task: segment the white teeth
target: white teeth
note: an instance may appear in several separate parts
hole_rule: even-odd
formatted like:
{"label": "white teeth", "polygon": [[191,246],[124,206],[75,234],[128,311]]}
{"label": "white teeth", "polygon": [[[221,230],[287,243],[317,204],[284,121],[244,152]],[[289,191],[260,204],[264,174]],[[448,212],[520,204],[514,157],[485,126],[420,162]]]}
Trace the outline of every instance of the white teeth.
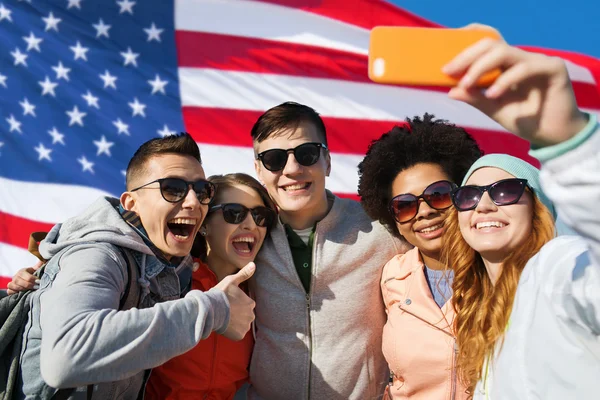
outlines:
{"label": "white teeth", "polygon": [[192,218],[175,218],[171,220],[170,219],[169,223],[179,224],[192,225],[196,225],[197,221],[196,219]]}
{"label": "white teeth", "polygon": [[484,222],[480,222],[476,224],[476,229],[480,229],[484,228],[491,227],[501,228],[505,226],[505,224],[501,222],[497,221],[488,221]]}
{"label": "white teeth", "polygon": [[422,230],[419,231],[422,233],[429,233],[434,231],[442,227],[442,224],[438,224],[436,225],[422,229]]}
{"label": "white teeth", "polygon": [[236,238],[231,242],[241,242],[254,243],[255,240],[254,237],[238,237],[240,238]]}
{"label": "white teeth", "polygon": [[189,235],[184,235],[186,236],[180,235],[173,235],[179,240],[187,240],[189,237]]}
{"label": "white teeth", "polygon": [[287,191],[288,190],[299,190],[304,188],[307,187],[308,184],[304,183],[303,184],[299,184],[289,185],[282,188]]}

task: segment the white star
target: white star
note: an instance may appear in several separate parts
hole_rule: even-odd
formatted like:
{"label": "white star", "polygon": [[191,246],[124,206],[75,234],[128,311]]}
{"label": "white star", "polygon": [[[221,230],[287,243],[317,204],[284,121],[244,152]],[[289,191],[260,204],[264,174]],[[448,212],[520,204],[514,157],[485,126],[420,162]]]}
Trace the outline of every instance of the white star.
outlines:
{"label": "white star", "polygon": [[124,13],[127,12],[133,15],[133,7],[136,3],[129,0],[123,0],[121,1],[117,1],[117,3],[120,7],[119,15]]}
{"label": "white star", "polygon": [[54,126],[53,129],[47,132],[51,135],[52,139],[52,144],[59,143],[60,143],[63,145],[65,145],[64,140],[64,134],[60,133]]}
{"label": "white star", "polygon": [[93,169],[94,163],[87,160],[88,159],[84,156],[83,156],[76,160],[82,165],[82,172],[88,171],[93,174],[94,174],[94,170]]}
{"label": "white star", "polygon": [[126,124],[122,122],[120,118],[115,121],[113,121],[113,125],[114,125],[117,127],[119,136],[122,133],[126,134],[128,136],[130,135],[129,130],[129,125]]}
{"label": "white star", "polygon": [[105,154],[110,157],[111,156],[110,149],[114,144],[114,142],[110,142],[106,141],[106,139],[104,135],[103,134],[100,141],[93,141],[94,145],[98,148],[97,152],[97,156],[102,155],[100,154]]}
{"label": "white star", "polygon": [[152,90],[151,94],[156,94],[154,93],[161,92],[162,94],[166,94],[165,91],[165,87],[168,83],[168,81],[164,80],[165,81],[161,80],[158,74],[157,73],[154,80],[148,80],[147,82],[152,86]]}
{"label": "white star", "polygon": [[23,107],[23,114],[24,116],[29,115],[33,115],[31,116],[36,117],[35,110],[36,106],[30,103],[29,102],[27,98],[23,98],[25,99],[21,102],[18,103]]}
{"label": "white star", "polygon": [[87,114],[88,113],[81,112],[79,111],[77,106],[74,106],[73,110],[71,111],[66,111],[66,114],[70,117],[69,126],[71,126],[75,124],[77,124],[82,127],[84,126],[83,121],[83,116],[84,118]]}
{"label": "white star", "polygon": [[115,89],[116,89],[116,87],[115,83],[118,78],[117,77],[110,74],[108,70],[106,70],[104,75],[99,75],[102,80],[104,81],[104,88],[111,87]]}
{"label": "white star", "polygon": [[62,62],[59,61],[59,63],[57,66],[53,66],[52,68],[56,73],[57,77],[56,78],[57,80],[62,78],[66,80],[67,81],[69,81],[69,78],[68,73],[72,70],[69,68],[67,68],[63,66]]}
{"label": "white star", "polygon": [[38,151],[38,161],[45,159],[49,161],[52,161],[50,155],[53,150],[45,147],[42,143],[39,143],[38,147],[34,148],[37,153]]}
{"label": "white star", "polygon": [[98,23],[99,24],[95,24],[91,25],[97,30],[96,38],[98,38],[102,36],[104,36],[109,39],[109,32],[108,32],[112,25],[108,25],[104,24],[103,20],[101,18]]}
{"label": "white star", "polygon": [[52,29],[58,32],[58,24],[63,20],[59,18],[55,18],[52,12],[50,12],[47,18],[42,18],[42,20],[46,23],[45,30],[46,31],[48,31]]}
{"label": "white star", "polygon": [[11,22],[12,22],[12,20],[11,15],[12,11],[4,7],[3,3],[0,3],[0,21],[6,19]]}
{"label": "white star", "polygon": [[10,53],[13,56],[14,60],[14,66],[16,66],[20,64],[27,67],[26,58],[27,60],[28,55],[24,53],[21,53],[20,49],[16,47],[14,51]]}
{"label": "white star", "polygon": [[[0,147],[1,149],[4,145],[4,142],[0,142]],[[0,155],[1,157],[1,153],[0,151]]]}
{"label": "white star", "polygon": [[98,109],[100,109],[98,102],[99,98],[92,95],[92,93],[88,90],[86,94],[82,96],[87,103],[89,107],[94,107]]}
{"label": "white star", "polygon": [[7,80],[7,76],[0,74],[0,85],[4,87],[5,88],[7,88],[6,82]]}
{"label": "white star", "polygon": [[88,50],[90,49],[82,46],[81,45],[79,41],[77,41],[75,46],[71,46],[70,48],[74,53],[74,60],[81,58],[87,62],[87,58],[86,54]]}
{"label": "white star", "polygon": [[22,134],[21,127],[22,123],[15,119],[13,115],[11,113],[10,118],[6,118],[6,120],[9,124],[10,125],[9,132],[17,131],[18,133]]}
{"label": "white star", "polygon": [[158,29],[155,24],[154,22],[153,22],[150,28],[145,28],[144,30],[148,36],[147,42],[148,41],[149,42],[153,40],[155,40],[159,42],[161,42],[161,40],[160,36],[164,30],[165,29]]}
{"label": "white star", "polygon": [[127,52],[120,52],[121,55],[124,59],[124,66],[126,66],[130,64],[133,64],[136,68],[137,66],[137,58],[141,54],[137,53],[133,53],[130,47],[129,46]]}
{"label": "white star", "polygon": [[42,95],[50,94],[51,96],[55,97],[55,93],[54,90],[58,83],[52,82],[50,80],[48,76],[46,76],[44,81],[37,82],[42,86]]}
{"label": "white star", "polygon": [[43,39],[37,37],[32,33],[34,32],[30,32],[30,35],[27,37],[23,37],[23,40],[25,40],[27,44],[27,51],[34,49],[38,52],[40,52],[40,48],[39,46]]}
{"label": "white star", "polygon": [[81,0],[68,0],[68,4],[67,9],[69,9],[73,7],[78,8],[76,9],[81,9],[81,4],[80,6]]}
{"label": "white star", "polygon": [[132,108],[132,116],[140,115],[145,118],[145,111],[146,105],[139,102],[137,98],[134,98],[134,101],[127,104]]}
{"label": "white star", "polygon": [[160,136],[164,137],[176,134],[176,132],[175,131],[171,131],[166,124],[165,124],[162,130],[158,130],[157,132]]}

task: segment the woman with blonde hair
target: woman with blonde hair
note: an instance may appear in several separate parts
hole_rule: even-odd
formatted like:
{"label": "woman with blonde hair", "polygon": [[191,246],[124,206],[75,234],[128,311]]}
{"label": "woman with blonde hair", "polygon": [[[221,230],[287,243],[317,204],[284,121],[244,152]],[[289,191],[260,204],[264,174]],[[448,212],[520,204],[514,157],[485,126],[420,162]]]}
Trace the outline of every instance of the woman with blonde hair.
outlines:
{"label": "woman with blonde hair", "polygon": [[[458,374],[475,399],[589,399],[598,397],[597,382],[600,371],[600,215],[595,208],[600,198],[600,129],[595,116],[586,114],[578,109],[564,62],[558,59],[527,52],[496,41],[484,40],[467,49],[446,66],[444,72],[461,77],[459,85],[450,91],[450,97],[469,103],[494,119],[508,130],[534,143],[537,147],[531,154],[542,162],[542,173],[523,161],[502,155],[488,155],[477,161],[466,175],[462,186],[452,194],[455,208],[447,218],[443,260],[455,270],[452,301],[456,310],[455,325],[459,349]],[[565,222],[580,235],[555,237],[552,200]],[[482,75],[493,70],[500,70],[501,74],[490,88],[483,92],[474,84]]]}

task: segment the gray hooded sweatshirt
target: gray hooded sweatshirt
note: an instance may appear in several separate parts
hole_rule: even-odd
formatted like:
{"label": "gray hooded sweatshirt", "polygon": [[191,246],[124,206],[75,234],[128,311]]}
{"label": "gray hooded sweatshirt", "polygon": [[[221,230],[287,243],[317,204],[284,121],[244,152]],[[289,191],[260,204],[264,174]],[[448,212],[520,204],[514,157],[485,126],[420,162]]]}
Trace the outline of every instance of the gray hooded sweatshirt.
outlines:
{"label": "gray hooded sweatshirt", "polygon": [[[167,266],[158,259],[140,236],[122,217],[117,209],[119,201],[113,198],[101,198],[81,214],[54,227],[40,246],[40,252],[44,258],[56,257],[48,265],[37,292],[31,296],[31,309],[24,337],[21,370],[22,388],[21,399],[49,399],[57,388],[70,388],[96,384],[93,398],[112,399],[136,399],[144,383],[144,371],[160,365],[168,360],[189,350],[213,331],[223,332],[229,323],[229,303],[224,293],[216,288],[204,293],[194,289],[181,299],[178,273],[191,266],[191,259],[188,255],[177,267]],[[138,279],[140,295],[137,308],[119,311],[119,304],[127,285],[128,267],[120,248],[129,249],[139,269]],[[72,394],[72,398],[85,398],[85,389]]]}

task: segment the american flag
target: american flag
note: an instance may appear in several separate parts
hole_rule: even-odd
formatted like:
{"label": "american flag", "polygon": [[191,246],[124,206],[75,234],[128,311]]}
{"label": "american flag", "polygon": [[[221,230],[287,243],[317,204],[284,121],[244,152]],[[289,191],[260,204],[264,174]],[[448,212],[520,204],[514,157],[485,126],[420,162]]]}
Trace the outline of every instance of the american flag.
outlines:
{"label": "american flag", "polygon": [[[340,195],[355,196],[357,184],[356,168],[370,141],[406,117],[429,112],[463,126],[475,135],[487,152],[505,152],[528,159],[525,143],[505,133],[497,124],[469,106],[449,100],[442,88],[414,88],[376,85],[367,78],[367,58],[369,30],[376,25],[438,26],[381,0],[157,0],[153,1],[111,0],[0,0],[0,201],[0,277],[0,288],[17,269],[36,262],[26,251],[29,232],[47,229],[81,210],[101,195],[119,195],[124,189],[124,170],[136,147],[150,138],[188,130],[200,145],[207,174],[242,171],[253,174],[250,128],[261,113],[270,107],[291,100],[312,106],[323,115],[334,165],[327,187]],[[563,52],[551,52],[566,59],[581,107],[600,113],[600,60]]]}

